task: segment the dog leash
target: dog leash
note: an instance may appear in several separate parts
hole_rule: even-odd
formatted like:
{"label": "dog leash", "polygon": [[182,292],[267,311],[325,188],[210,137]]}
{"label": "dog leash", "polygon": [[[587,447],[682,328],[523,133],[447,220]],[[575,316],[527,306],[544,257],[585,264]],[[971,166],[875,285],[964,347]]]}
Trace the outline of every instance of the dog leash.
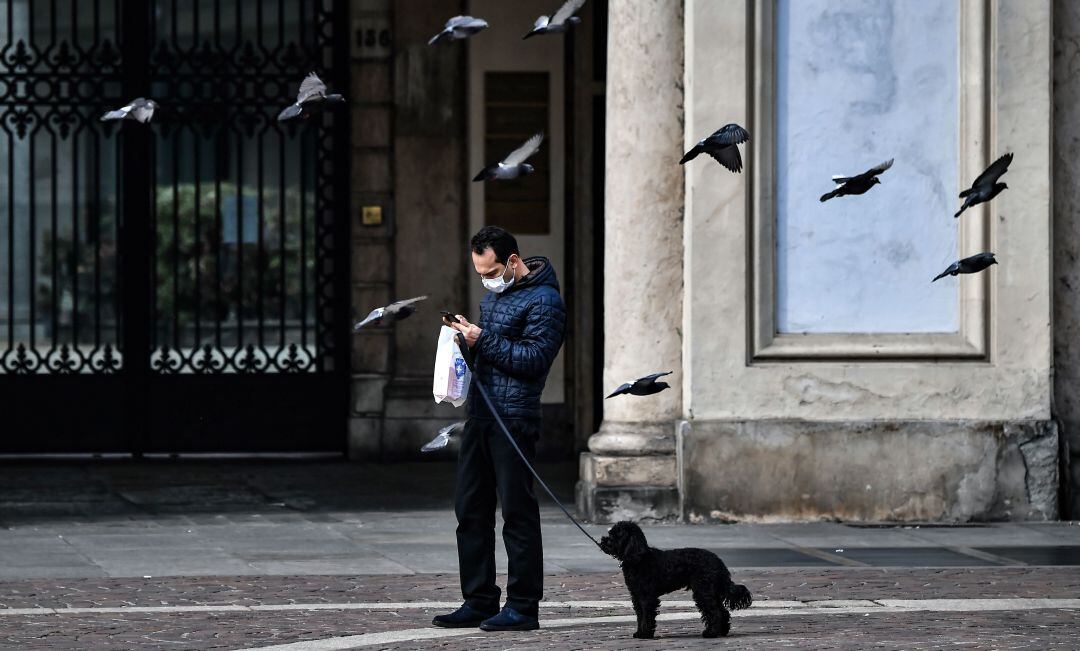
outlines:
{"label": "dog leash", "polygon": [[578,521],[564,506],[528,460],[503,421],[477,375],[466,340],[461,333],[456,333],[456,340],[463,358],[469,368],[473,373],[473,382],[500,428],[523,462],[537,481],[571,522],[602,551],[599,543]]}

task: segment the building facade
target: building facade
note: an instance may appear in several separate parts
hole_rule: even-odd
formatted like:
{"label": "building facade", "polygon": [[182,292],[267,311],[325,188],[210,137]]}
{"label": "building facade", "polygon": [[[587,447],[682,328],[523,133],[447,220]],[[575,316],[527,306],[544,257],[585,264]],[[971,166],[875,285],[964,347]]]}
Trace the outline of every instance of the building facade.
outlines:
{"label": "building facade", "polygon": [[[236,0],[60,5],[4,0],[8,28],[0,52],[0,394],[9,398],[11,427],[0,452],[158,453],[324,451],[378,463],[420,458],[419,447],[460,412],[433,403],[430,385],[440,308],[474,316],[483,290],[468,261],[468,235],[488,223],[516,232],[526,254],[551,258],[569,308],[568,336],[543,395],[546,429],[539,455],[579,463],[578,508],[593,520],[640,519],[707,521],[833,518],[874,521],[1041,520],[1080,514],[1080,344],[1077,184],[1080,10],[1066,0],[588,0],[570,33],[521,40],[537,16],[554,11],[552,0],[318,0],[270,5]],[[348,98],[348,106],[294,126],[273,119],[311,69]],[[730,173],[705,156],[680,166],[683,151],[732,121],[749,129],[741,174]],[[470,183],[473,174],[539,130],[546,133],[533,176],[509,183]],[[1015,154],[1001,195],[954,218],[960,190],[1006,151]],[[891,158],[895,163],[868,194],[820,202],[833,173],[856,173]],[[163,108],[150,126],[100,123],[100,113],[140,95],[155,97]],[[424,309],[403,322],[350,331],[375,305],[426,294]],[[427,44],[449,16],[483,16],[492,27],[463,42]],[[673,389],[645,398],[603,398],[624,381],[666,370]],[[929,282],[954,259],[992,250],[1001,263],[984,272]]]}
{"label": "building facade", "polygon": [[[377,69],[387,69],[385,119],[353,115],[356,135],[368,124],[394,123],[381,154],[357,153],[353,175],[374,173],[394,209],[393,235],[356,225],[357,246],[383,252],[354,256],[358,305],[378,304],[385,298],[430,292],[432,274],[452,279],[434,301],[474,309],[480,290],[463,255],[468,233],[485,223],[519,224],[526,252],[553,256],[571,307],[572,334],[551,379],[548,455],[580,449],[579,509],[598,521],[636,518],[711,520],[834,518],[865,520],[1054,519],[1067,499],[1071,399],[1062,366],[1072,367],[1068,331],[1074,318],[1064,284],[1074,264],[1051,257],[1075,231],[1061,207],[1075,183],[1053,172],[1072,108],[1053,105],[1069,78],[1069,53],[1054,50],[1054,30],[1075,29],[1075,10],[1048,2],[938,1],[904,7],[888,2],[614,1],[587,4],[581,29],[531,48],[514,31],[548,8],[542,3],[373,3],[366,10],[393,15],[395,51],[382,62],[361,63],[354,91]],[[351,451],[360,458],[410,457],[437,422],[454,415],[431,404],[426,382],[434,335],[431,323],[417,319],[356,341]],[[497,72],[547,74],[547,228],[510,217],[486,195],[501,189],[462,182],[499,149],[483,150],[505,114],[536,109],[493,96],[492,86],[511,83]],[[750,129],[743,174],[730,174],[706,158],[680,167],[681,152],[728,121]],[[873,193],[828,204],[816,199],[830,184],[820,165],[869,167],[891,157],[898,161]],[[954,220],[959,190],[1005,151],[1015,153],[1007,192]],[[494,27],[460,46],[429,49],[423,41],[443,16],[463,12],[486,17]],[[672,390],[644,399],[601,400],[604,391],[646,373],[673,370]],[[987,273],[929,283],[950,261],[990,249],[1002,263]],[[354,185],[354,204],[377,200],[364,181]],[[394,277],[365,278],[386,268],[364,260],[393,260]]]}

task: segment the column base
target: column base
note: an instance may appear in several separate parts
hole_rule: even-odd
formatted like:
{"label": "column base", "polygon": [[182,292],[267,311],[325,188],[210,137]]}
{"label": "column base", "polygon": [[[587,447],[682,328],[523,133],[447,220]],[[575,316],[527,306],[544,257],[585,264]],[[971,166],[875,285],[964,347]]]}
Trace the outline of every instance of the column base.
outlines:
{"label": "column base", "polygon": [[579,513],[587,520],[594,523],[608,524],[626,520],[668,522],[680,520],[679,496],[678,489],[674,487],[654,486],[596,486],[580,480],[576,487],[576,496]]}
{"label": "column base", "polygon": [[590,452],[580,455],[580,479],[576,488],[577,507],[584,517],[596,523],[611,523],[624,520],[671,521],[681,519],[681,511],[674,423],[637,423],[605,422],[598,433],[589,439]]}

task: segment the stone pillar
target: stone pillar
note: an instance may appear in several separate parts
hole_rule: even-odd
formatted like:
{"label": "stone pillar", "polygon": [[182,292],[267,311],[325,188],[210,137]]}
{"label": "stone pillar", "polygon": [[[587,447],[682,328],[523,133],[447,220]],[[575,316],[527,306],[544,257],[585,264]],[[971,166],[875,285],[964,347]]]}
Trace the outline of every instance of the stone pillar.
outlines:
{"label": "stone pillar", "polygon": [[419,449],[441,427],[464,417],[464,407],[456,409],[448,404],[436,405],[432,397],[432,370],[440,325],[438,309],[467,311],[466,272],[469,263],[465,224],[465,190],[469,176],[465,166],[465,70],[466,42],[442,43],[437,47],[427,45],[428,38],[450,17],[462,12],[462,0],[395,0],[394,103],[394,193],[397,218],[395,222],[395,297],[402,298],[420,295],[430,296],[415,316],[395,324],[393,376],[386,390],[381,459],[388,460],[417,458]]}
{"label": "stone pillar", "polygon": [[[462,417],[463,410],[433,404],[430,376],[439,327],[438,309],[466,309],[467,242],[465,228],[464,163],[465,105],[463,76],[466,44],[458,43],[429,47],[426,40],[448,17],[462,12],[462,0],[359,0],[352,5],[355,20],[365,27],[390,25],[393,46],[384,52],[360,52],[353,65],[354,78],[350,105],[353,111],[354,318],[361,319],[371,307],[418,295],[430,296],[417,315],[399,323],[367,328],[353,338],[353,393],[349,446],[350,457],[359,460],[391,460],[413,458],[439,427]],[[382,218],[378,224],[363,223],[362,206],[381,206]]]}
{"label": "stone pillar", "polygon": [[[353,252],[351,260],[353,322],[363,319],[371,309],[393,300],[394,223],[392,98],[393,82],[389,52],[361,58],[354,45],[351,87],[346,95],[352,116],[351,228]],[[369,327],[351,337],[351,391],[348,451],[350,459],[369,460],[380,458],[383,433],[384,392],[392,373],[393,328],[389,327]],[[359,0],[350,6],[354,16],[367,24],[392,25],[393,11],[387,0]],[[372,211],[377,211],[377,218],[370,217]]]}
{"label": "stone pillar", "polygon": [[609,391],[624,382],[653,372],[674,371],[667,379],[673,388],[649,397],[621,396],[604,403],[604,418],[600,430],[589,439],[589,452],[582,454],[578,499],[579,510],[595,522],[611,522],[623,519],[672,519],[679,515],[676,454],[676,425],[682,417],[681,354],[683,271],[683,171],[678,163],[683,146],[683,3],[666,0],[610,0],[609,9],[605,183],[604,388]]}
{"label": "stone pillar", "polygon": [[1054,70],[1054,184],[1054,283],[1055,415],[1064,428],[1062,439],[1067,444],[1063,456],[1063,486],[1066,490],[1062,506],[1064,518],[1080,519],[1080,389],[1080,298],[1075,290],[1080,286],[1080,264],[1076,259],[1076,251],[1080,249],[1080,230],[1075,217],[1080,206],[1080,162],[1080,53],[1080,7],[1069,0],[1055,0],[1053,21],[1055,33]]}

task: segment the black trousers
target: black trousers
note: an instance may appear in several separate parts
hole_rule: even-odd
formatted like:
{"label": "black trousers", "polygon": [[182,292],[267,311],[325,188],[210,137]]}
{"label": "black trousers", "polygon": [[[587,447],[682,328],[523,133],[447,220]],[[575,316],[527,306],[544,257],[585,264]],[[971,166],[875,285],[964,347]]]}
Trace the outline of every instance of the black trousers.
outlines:
{"label": "black trousers", "polygon": [[[494,420],[469,419],[462,435],[458,460],[455,507],[458,524],[456,531],[462,594],[466,603],[480,611],[496,612],[500,604],[500,590],[496,583],[495,544],[495,510],[497,501],[501,508],[504,522],[503,537],[508,559],[507,599],[505,604],[523,614],[536,616],[542,595],[543,573],[543,557],[539,509],[533,486],[533,477]],[[535,445],[540,433],[540,422],[532,420],[506,420],[507,424],[516,441],[531,463],[535,455]]]}

